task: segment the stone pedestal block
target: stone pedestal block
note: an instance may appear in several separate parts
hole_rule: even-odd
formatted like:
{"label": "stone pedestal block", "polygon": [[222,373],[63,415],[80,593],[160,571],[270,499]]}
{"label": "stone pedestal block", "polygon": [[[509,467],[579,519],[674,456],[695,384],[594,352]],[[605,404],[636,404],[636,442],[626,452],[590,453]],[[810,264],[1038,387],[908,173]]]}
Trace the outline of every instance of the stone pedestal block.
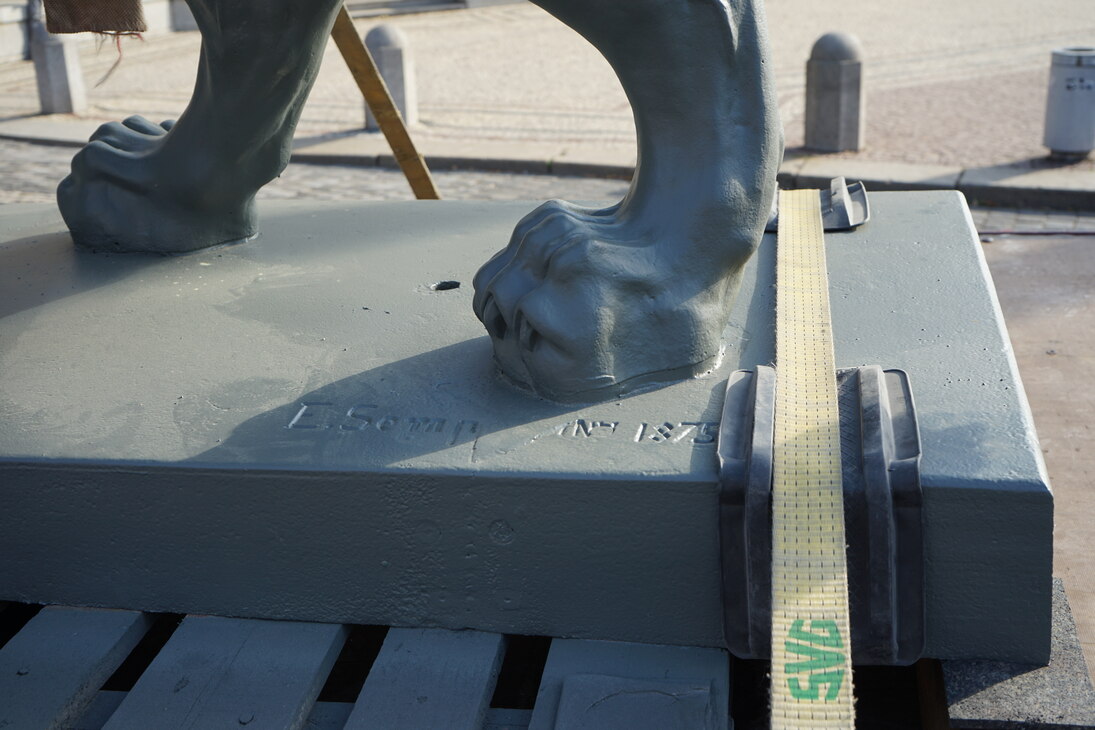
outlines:
{"label": "stone pedestal block", "polygon": [[[517,391],[496,374],[489,340],[471,310],[471,277],[536,203],[424,202],[359,204],[268,201],[260,207],[264,233],[254,241],[176,256],[92,254],[75,249],[53,206],[2,206],[0,218],[0,556],[0,600],[268,618],[442,628],[698,646],[723,646],[716,441],[729,373],[772,362],[774,354],[774,237],[766,236],[746,271],[724,338],[724,362],[706,376],[600,403],[560,406]],[[939,658],[981,658],[1045,663],[1050,647],[1052,500],[1031,418],[976,233],[959,193],[873,193],[871,222],[854,231],[827,234],[836,365],[843,368],[875,363],[908,372],[921,428],[927,654]]]}
{"label": "stone pedestal block", "polygon": [[1061,579],[1054,579],[1053,598],[1052,649],[1048,666],[990,661],[944,661],[942,667],[949,710],[950,728],[956,730],[992,728],[996,730],[1010,730],[1095,728],[1095,695],[1074,620]]}

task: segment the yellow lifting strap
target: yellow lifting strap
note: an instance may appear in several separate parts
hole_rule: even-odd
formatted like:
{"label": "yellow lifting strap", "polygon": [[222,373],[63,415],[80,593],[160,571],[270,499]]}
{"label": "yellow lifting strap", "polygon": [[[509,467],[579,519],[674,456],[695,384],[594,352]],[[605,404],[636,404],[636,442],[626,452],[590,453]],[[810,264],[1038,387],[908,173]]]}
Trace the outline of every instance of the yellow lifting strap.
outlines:
{"label": "yellow lifting strap", "polygon": [[771,712],[773,729],[824,728],[853,729],[854,720],[848,592],[837,388],[822,218],[818,190],[780,191],[777,249],[776,338],[776,389],[772,508],[772,639]]}

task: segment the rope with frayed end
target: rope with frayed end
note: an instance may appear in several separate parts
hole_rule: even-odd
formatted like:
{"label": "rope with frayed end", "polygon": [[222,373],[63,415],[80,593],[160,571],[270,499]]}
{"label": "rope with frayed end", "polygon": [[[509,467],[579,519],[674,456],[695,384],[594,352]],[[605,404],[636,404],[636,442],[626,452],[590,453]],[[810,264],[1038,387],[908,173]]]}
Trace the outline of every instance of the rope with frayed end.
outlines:
{"label": "rope with frayed end", "polygon": [[[108,38],[113,38],[117,53],[117,59],[100,79],[93,86],[97,88],[102,85],[119,67],[123,58],[122,37],[135,37],[143,41],[141,34],[147,30],[141,0],[43,0],[46,30],[52,34],[70,34],[88,32],[99,35],[99,50]],[[39,19],[38,11],[32,8]]]}
{"label": "rope with frayed end", "polygon": [[101,86],[105,81],[109,79],[120,65],[123,59],[122,40],[123,37],[131,37],[144,42],[143,34],[136,32],[111,32],[102,31],[98,32],[100,42],[98,50],[101,50],[102,45],[109,36],[114,38],[117,53],[117,57],[115,61],[101,78],[94,84],[94,88]]}

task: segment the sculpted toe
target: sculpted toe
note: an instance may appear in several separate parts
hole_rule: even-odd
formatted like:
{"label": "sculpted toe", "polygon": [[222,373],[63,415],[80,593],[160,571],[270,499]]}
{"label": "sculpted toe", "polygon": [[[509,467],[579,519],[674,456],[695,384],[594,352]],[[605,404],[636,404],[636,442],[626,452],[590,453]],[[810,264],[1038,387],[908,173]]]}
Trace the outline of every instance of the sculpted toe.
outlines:
{"label": "sculpted toe", "polygon": [[95,132],[90,136],[89,141],[92,142],[101,141],[115,148],[128,151],[133,151],[136,146],[136,140],[133,139],[132,131],[127,128],[119,122],[113,121],[104,124],[97,128]]}
{"label": "sculpted toe", "polygon": [[511,260],[511,255],[509,249],[503,249],[492,256],[486,263],[482,265],[473,278],[473,309],[479,319],[483,321],[484,304],[488,295],[488,287],[491,282]]}
{"label": "sculpted toe", "polygon": [[505,338],[508,327],[496,302],[493,295],[488,294],[485,299],[482,310],[479,314],[480,321],[484,324],[490,337],[496,340],[501,340]]}
{"label": "sculpted toe", "polygon": [[140,115],[133,115],[123,120],[122,124],[132,130],[142,134],[154,136],[161,136],[167,132],[163,127],[154,123]]}

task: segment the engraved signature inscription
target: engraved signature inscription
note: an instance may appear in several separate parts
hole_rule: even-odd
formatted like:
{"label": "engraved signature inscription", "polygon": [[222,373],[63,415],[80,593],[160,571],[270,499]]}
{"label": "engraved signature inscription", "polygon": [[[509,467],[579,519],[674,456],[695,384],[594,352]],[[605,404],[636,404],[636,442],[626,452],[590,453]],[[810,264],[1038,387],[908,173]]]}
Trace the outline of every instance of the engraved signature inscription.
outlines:
{"label": "engraved signature inscription", "polygon": [[[284,428],[294,430],[334,430],[342,432],[362,432],[383,433],[402,440],[430,438],[452,445],[477,438],[485,433],[478,420],[394,413],[376,404],[357,404],[347,407],[330,402],[306,401],[301,404]],[[570,440],[600,440],[609,439],[645,444],[683,444],[695,446],[713,446],[717,441],[718,423],[699,421],[648,421],[627,423],[589,418],[579,418],[554,427],[555,436]]]}
{"label": "engraved signature inscription", "polygon": [[351,432],[377,431],[408,440],[424,436],[446,439],[450,446],[462,440],[469,440],[480,432],[479,422],[473,420],[444,418],[428,416],[408,416],[390,413],[375,404],[356,404],[346,409],[336,407],[334,403],[309,401],[301,403],[299,409],[286,425],[286,429],[334,429]]}

